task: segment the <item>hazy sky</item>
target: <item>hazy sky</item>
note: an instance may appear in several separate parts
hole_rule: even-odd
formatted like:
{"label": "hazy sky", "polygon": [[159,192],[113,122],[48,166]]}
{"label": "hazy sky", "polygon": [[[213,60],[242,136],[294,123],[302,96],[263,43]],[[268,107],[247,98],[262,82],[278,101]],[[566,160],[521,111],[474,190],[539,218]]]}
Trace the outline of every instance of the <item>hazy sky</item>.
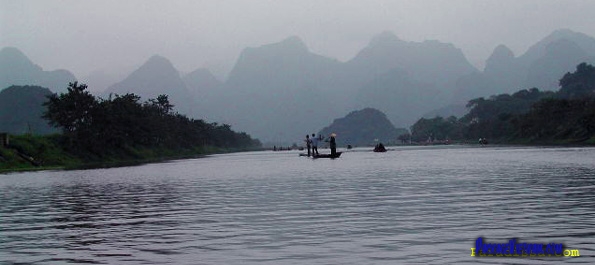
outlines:
{"label": "hazy sky", "polygon": [[156,53],[166,57],[181,71],[188,72],[200,67],[209,68],[220,76],[230,70],[242,49],[279,41],[293,35],[299,36],[313,52],[345,61],[350,59],[376,35],[385,30],[392,31],[403,40],[418,41],[429,39],[452,43],[463,51],[470,62],[480,68],[497,45],[505,44],[518,55],[526,51],[528,47],[556,29],[565,28],[595,36],[595,0],[364,0],[270,0],[199,0],[191,1],[169,0],[101,0],[94,1],[68,0],[64,1],[50,0],[31,1],[27,0],[0,0],[0,47],[13,46],[19,48],[36,63],[46,70],[69,69],[80,79],[97,70],[113,73],[127,74]]}

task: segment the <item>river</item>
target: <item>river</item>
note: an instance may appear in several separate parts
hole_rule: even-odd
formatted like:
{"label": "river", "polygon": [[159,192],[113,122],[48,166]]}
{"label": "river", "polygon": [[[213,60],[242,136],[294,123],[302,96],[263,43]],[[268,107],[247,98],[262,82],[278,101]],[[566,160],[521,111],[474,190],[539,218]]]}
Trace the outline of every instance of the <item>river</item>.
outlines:
{"label": "river", "polygon": [[[366,149],[346,150],[339,159],[311,159],[299,156],[296,151],[234,153],[130,167],[69,171],[45,171],[0,175],[0,264],[54,264],[75,263],[98,264],[547,264],[574,263],[595,264],[595,148],[430,146],[426,147],[391,147],[387,153],[374,153]],[[479,236],[490,243],[506,243],[511,237],[526,243],[562,243],[566,249],[578,249],[581,257],[471,257],[471,250]]]}

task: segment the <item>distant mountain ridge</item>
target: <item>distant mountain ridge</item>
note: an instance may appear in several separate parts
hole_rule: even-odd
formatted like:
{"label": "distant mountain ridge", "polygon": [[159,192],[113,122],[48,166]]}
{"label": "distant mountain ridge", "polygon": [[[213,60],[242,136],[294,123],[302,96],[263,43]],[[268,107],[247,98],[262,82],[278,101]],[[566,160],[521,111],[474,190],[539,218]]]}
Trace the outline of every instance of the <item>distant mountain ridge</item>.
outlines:
{"label": "distant mountain ridge", "polygon": [[223,89],[230,93],[224,109],[220,109],[225,121],[267,141],[293,141],[290,139],[301,139],[303,132],[315,131],[338,115],[359,108],[372,107],[380,109],[395,123],[401,126],[406,126],[414,122],[422,115],[436,107],[436,99],[454,91],[455,81],[462,75],[478,72],[465,58],[461,51],[452,45],[433,41],[428,41],[421,43],[403,41],[390,32],[384,32],[370,41],[370,44],[351,60],[344,63],[310,52],[304,43],[298,37],[291,37],[276,43],[246,49],[242,52]]}
{"label": "distant mountain ridge", "polygon": [[471,74],[460,78],[457,82],[457,90],[453,97],[453,101],[463,103],[469,99],[503,93],[511,93],[520,89],[536,87],[542,90],[557,90],[559,77],[573,70],[576,65],[583,62],[595,63],[595,38],[566,29],[561,29],[553,32],[532,46],[523,54],[517,57],[504,45],[498,46],[486,62],[486,66],[483,72]]}
{"label": "distant mountain ridge", "polygon": [[442,87],[442,90],[450,90],[454,89],[454,84],[457,78],[463,75],[478,72],[478,70],[468,62],[461,50],[457,48],[453,45],[433,40],[429,40],[422,42],[409,42],[401,40],[391,32],[386,31],[372,39],[368,45],[362,50],[351,60],[347,62],[348,67],[357,69],[359,73],[366,73],[363,82],[371,81],[371,79],[383,74],[396,68],[402,69],[409,74],[411,79],[422,82],[435,84],[438,87]]}
{"label": "distant mountain ridge", "polygon": [[[313,53],[299,37],[293,36],[278,42],[244,49],[238,58],[226,82],[218,81],[207,69],[199,69],[182,76],[169,60],[161,56],[153,56],[123,80],[111,86],[103,95],[134,93],[146,98],[153,98],[160,94],[168,94],[177,111],[196,117],[229,124],[236,130],[245,131],[266,142],[283,144],[301,141],[305,133],[317,131],[339,116],[355,109],[374,108],[384,113],[392,123],[400,127],[407,127],[424,115],[447,115],[464,113],[463,107],[470,99],[515,91],[533,87],[545,90],[557,89],[558,78],[582,62],[595,63],[595,39],[584,34],[565,29],[555,31],[529,48],[525,53],[517,56],[506,46],[500,44],[486,61],[486,67],[481,71],[471,65],[460,49],[451,44],[437,41],[409,42],[401,39],[391,32],[384,32],[371,39],[368,45],[350,60],[343,62]],[[10,78],[17,80],[39,80],[34,76],[23,76],[13,70],[0,72],[0,81]],[[41,69],[28,60],[19,60],[30,73]],[[8,67],[16,68],[14,64]]]}
{"label": "distant mountain ridge", "polygon": [[23,53],[19,49],[12,47],[6,47],[0,50],[0,89],[6,88],[13,85],[21,86],[26,85],[32,85],[46,87],[55,92],[65,92],[69,82],[73,82],[77,80],[73,74],[66,70],[45,71],[39,66],[35,64]]}

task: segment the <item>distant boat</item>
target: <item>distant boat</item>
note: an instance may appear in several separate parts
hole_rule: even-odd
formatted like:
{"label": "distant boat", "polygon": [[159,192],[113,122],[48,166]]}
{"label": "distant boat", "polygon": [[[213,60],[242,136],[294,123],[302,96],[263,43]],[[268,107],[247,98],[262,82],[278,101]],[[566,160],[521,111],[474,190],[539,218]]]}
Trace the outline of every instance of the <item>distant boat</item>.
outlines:
{"label": "distant boat", "polygon": [[[312,155],[312,158],[316,159],[317,158],[339,158],[341,156],[342,152],[337,152],[335,155],[327,154]],[[300,153],[299,156],[307,156],[307,154],[305,153]]]}
{"label": "distant boat", "polygon": [[380,143],[376,145],[373,151],[376,152],[385,152],[387,151],[385,147]]}

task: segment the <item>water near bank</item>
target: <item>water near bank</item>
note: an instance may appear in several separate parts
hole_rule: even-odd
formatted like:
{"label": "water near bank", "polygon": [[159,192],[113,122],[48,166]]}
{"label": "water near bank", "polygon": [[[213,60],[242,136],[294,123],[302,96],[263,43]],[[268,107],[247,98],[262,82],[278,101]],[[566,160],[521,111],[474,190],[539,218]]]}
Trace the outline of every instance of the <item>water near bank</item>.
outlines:
{"label": "water near bank", "polygon": [[[338,160],[299,158],[296,152],[258,152],[217,155],[204,158],[130,167],[73,171],[55,171],[16,173],[0,176],[0,263],[58,264],[63,263],[129,264],[475,264],[534,264],[595,263],[595,148],[544,148],[494,147],[480,148],[435,146],[431,147],[403,147],[382,154],[362,150],[346,151]],[[490,242],[502,243],[513,237],[528,243],[562,243],[568,248],[580,250],[580,258],[472,258],[469,250],[480,235]]]}

